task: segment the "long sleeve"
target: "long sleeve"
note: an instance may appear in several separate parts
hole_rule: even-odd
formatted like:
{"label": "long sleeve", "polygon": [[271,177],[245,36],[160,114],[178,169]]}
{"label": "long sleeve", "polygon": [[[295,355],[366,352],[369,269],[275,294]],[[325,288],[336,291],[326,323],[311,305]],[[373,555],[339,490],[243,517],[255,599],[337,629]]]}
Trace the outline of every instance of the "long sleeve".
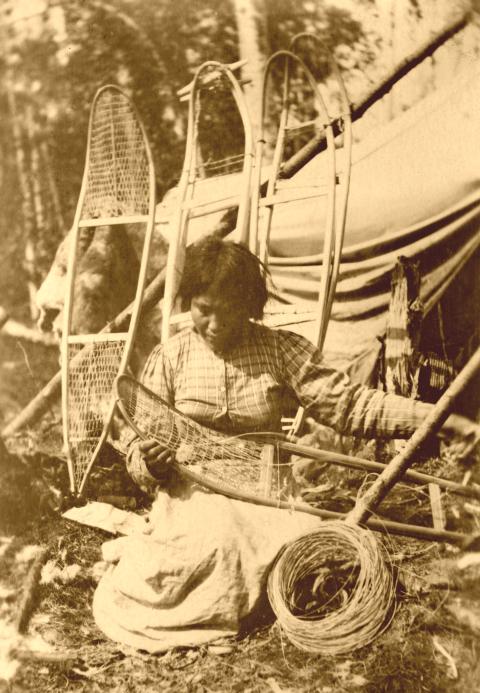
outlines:
{"label": "long sleeve", "polygon": [[172,405],[175,403],[173,371],[171,363],[166,353],[163,345],[157,345],[152,351],[146,362],[141,378],[142,383],[169,404]]}
{"label": "long sleeve", "polygon": [[[162,346],[158,345],[152,351],[145,365],[141,378],[142,383],[168,402],[173,404],[173,388],[171,368]],[[145,492],[151,496],[160,483],[153,477],[148,470],[143,456],[138,447],[139,439],[134,433],[127,444],[126,464],[127,472],[136,484]]]}
{"label": "long sleeve", "polygon": [[325,364],[319,351],[306,339],[290,332],[279,331],[280,356],[287,386],[291,387],[310,416],[320,423],[331,427],[341,434],[362,436],[366,438],[381,437],[405,438],[410,436],[429,412],[432,405],[391,394],[386,393],[351,382],[347,375],[331,368]]}

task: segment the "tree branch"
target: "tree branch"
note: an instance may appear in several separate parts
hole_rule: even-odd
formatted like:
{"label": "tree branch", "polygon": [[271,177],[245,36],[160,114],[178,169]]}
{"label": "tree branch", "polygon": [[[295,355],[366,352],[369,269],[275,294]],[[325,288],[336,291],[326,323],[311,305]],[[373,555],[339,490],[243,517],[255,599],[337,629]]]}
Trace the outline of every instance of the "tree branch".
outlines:
{"label": "tree branch", "polygon": [[[397,82],[436,51],[442,45],[467,25],[471,18],[471,13],[467,12],[458,20],[426,43],[417,50],[399,62],[381,83],[366,94],[358,104],[352,104],[352,123],[362,117],[367,110],[388,93]],[[325,134],[322,130],[301,149],[285,163],[281,171],[281,178],[290,178],[315,156],[326,148],[326,141]],[[341,133],[341,116],[334,121],[333,126],[335,137]]]}

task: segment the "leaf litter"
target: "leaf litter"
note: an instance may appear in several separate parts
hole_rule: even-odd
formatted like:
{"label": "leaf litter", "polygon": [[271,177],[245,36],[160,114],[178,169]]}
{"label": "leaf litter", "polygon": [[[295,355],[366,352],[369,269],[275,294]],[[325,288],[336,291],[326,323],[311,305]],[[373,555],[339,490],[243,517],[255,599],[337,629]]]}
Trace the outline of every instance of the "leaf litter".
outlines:
{"label": "leaf litter", "polygon": [[[370,646],[346,658],[328,658],[310,655],[295,649],[267,617],[245,636],[228,642],[195,649],[184,648],[156,656],[134,651],[107,640],[94,623],[91,611],[92,596],[103,568],[100,546],[112,536],[103,531],[72,523],[45,512],[44,507],[32,505],[28,524],[22,520],[11,536],[1,536],[0,577],[7,611],[1,614],[0,632],[9,626],[15,600],[31,562],[42,544],[51,546],[50,557],[44,568],[37,607],[30,624],[29,641],[22,641],[21,649],[59,656],[55,661],[15,657],[15,647],[5,648],[7,655],[1,662],[0,675],[24,691],[111,691],[116,693],[162,691],[232,691],[260,693],[278,686],[278,690],[299,693],[318,691],[337,693],[355,690],[370,693],[458,692],[479,690],[480,672],[478,636],[454,615],[455,598],[467,591],[467,603],[480,602],[479,572],[480,553],[471,552],[464,554],[446,547],[391,537],[391,550],[396,567],[415,578],[418,587],[401,591],[398,596],[400,606],[391,628]],[[327,484],[318,484],[322,502],[344,505],[353,502],[362,476],[348,470],[333,469]],[[393,514],[404,519],[413,515],[426,525],[430,522],[429,509],[421,493],[414,495],[414,506],[409,508],[402,490],[398,489],[388,505]],[[458,517],[449,513],[450,497],[446,496],[445,503],[452,529],[464,531],[475,527],[475,517],[464,512],[460,500],[454,499]],[[446,589],[440,586],[443,568],[454,579]],[[49,463],[43,466],[51,474]],[[12,485],[9,492],[17,493]]]}

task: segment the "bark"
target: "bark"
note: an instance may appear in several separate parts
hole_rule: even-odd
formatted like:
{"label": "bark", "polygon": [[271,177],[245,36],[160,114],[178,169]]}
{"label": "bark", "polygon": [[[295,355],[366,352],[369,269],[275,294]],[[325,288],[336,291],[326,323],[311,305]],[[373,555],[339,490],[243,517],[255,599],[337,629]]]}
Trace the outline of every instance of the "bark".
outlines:
{"label": "bark", "polygon": [[234,0],[234,4],[238,33],[238,40],[240,59],[249,61],[242,69],[242,79],[247,81],[244,87],[244,92],[255,136],[259,132],[260,124],[260,109],[262,98],[263,71],[265,63],[265,58],[260,46],[259,30],[261,13],[257,9],[258,0]]}
{"label": "bark", "polygon": [[[386,95],[396,83],[434,53],[438,48],[466,26],[470,18],[470,13],[466,13],[462,18],[450,26],[403,60],[384,78],[380,84],[365,95],[357,104],[352,104],[352,121],[358,120],[372,106]],[[292,157],[284,165],[281,174],[283,178],[290,178],[315,156],[326,148],[325,134],[320,132]],[[333,124],[335,136],[341,134],[341,120],[337,119]]]}
{"label": "bark", "polygon": [[[60,394],[61,382],[61,373],[57,372],[56,374],[19,414],[2,430],[1,436],[6,438],[21,430],[26,426],[35,424],[58,398]],[[164,267],[146,289],[143,298],[140,319],[159,301],[163,294],[165,284],[166,268]],[[212,230],[212,234],[222,238],[229,234],[236,226],[237,209],[233,208],[224,215],[216,228]],[[102,332],[118,332],[124,329],[131,317],[133,309],[133,301],[112,321],[106,325]],[[82,351],[75,358],[82,359]]]}
{"label": "bark", "polygon": [[37,139],[37,130],[35,125],[32,107],[30,103],[26,108],[25,114],[26,118],[26,130],[29,142],[30,158],[30,174],[33,207],[33,211],[37,236],[45,228],[45,214],[42,196],[41,174],[40,165],[40,157]]}
{"label": "bark", "polygon": [[58,191],[58,187],[55,178],[48,146],[46,142],[42,142],[40,145],[40,152],[44,171],[47,179],[50,196],[53,209],[53,213],[56,225],[59,230],[63,231],[66,227],[63,215]]}
{"label": "bark", "polygon": [[[59,371],[30,402],[3,430],[1,435],[5,438],[11,436],[26,426],[35,424],[58,398],[61,388],[61,372]],[[150,307],[159,300],[163,292],[166,272],[164,268],[151,283],[145,292],[142,308],[143,313],[147,312]],[[103,332],[120,332],[132,315],[133,302],[101,331]],[[80,361],[83,357],[83,349],[74,359]]]}
{"label": "bark", "polygon": [[364,523],[376,509],[396,483],[402,478],[413,462],[420,447],[424,445],[428,438],[436,434],[445,422],[459,396],[480,370],[480,349],[479,347],[467,364],[435,405],[419,427],[408,441],[405,447],[387,466],[377,479],[357,501],[354,509],[349,513],[346,521],[350,524]]}
{"label": "bark", "polygon": [[30,310],[32,319],[35,320],[37,316],[37,310],[35,298],[37,288],[35,284],[35,238],[36,232],[33,202],[22,132],[16,99],[11,76],[7,74],[6,85],[7,102],[12,128],[12,132],[18,178],[22,201],[22,213],[24,226],[22,235],[26,238],[25,244],[24,265],[27,273],[28,291],[30,299]]}
{"label": "bark", "polygon": [[2,307],[0,307],[0,330],[2,329],[5,324],[9,319],[9,315],[7,311]]}
{"label": "bark", "polygon": [[40,344],[47,347],[52,346],[58,347],[58,340],[52,333],[43,333],[36,329],[33,329],[17,321],[11,319],[10,320],[8,314],[2,323],[3,313],[3,309],[0,307],[0,330],[2,334],[14,339],[21,339],[36,344]]}
{"label": "bark", "polygon": [[42,568],[47,559],[48,553],[48,548],[42,548],[34,560],[28,574],[24,585],[22,597],[18,609],[14,622],[15,629],[20,634],[25,634],[35,606],[37,591],[41,575]]}

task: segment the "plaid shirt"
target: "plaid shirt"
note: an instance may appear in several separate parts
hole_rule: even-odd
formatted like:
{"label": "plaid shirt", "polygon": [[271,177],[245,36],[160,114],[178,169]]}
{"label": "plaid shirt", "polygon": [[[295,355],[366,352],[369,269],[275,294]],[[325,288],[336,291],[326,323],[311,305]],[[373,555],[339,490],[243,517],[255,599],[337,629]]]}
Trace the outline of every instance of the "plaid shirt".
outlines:
{"label": "plaid shirt", "polygon": [[[236,433],[252,431],[279,431],[286,404],[293,399],[305,407],[309,416],[341,433],[369,437],[409,437],[433,406],[351,383],[347,375],[327,366],[316,348],[305,338],[285,330],[275,330],[250,322],[244,333],[232,350],[222,356],[215,354],[192,328],[184,330],[153,350],[145,366],[142,382],[166,401],[196,421],[215,429]],[[134,481],[147,493],[153,492],[158,482],[149,473],[134,440],[130,440],[127,456],[127,468]]]}
{"label": "plaid shirt", "polygon": [[250,431],[280,431],[280,419],[285,413],[286,403],[293,398],[306,409],[306,413],[320,423],[334,428],[337,432],[365,437],[408,437],[430,409],[429,405],[352,383],[346,375],[327,366],[316,348],[305,338],[284,330],[274,330],[255,323],[250,323],[232,350],[222,356],[215,354],[192,328],[184,330],[153,350],[146,364],[142,379],[146,386],[194,420],[213,428],[234,433]]}

